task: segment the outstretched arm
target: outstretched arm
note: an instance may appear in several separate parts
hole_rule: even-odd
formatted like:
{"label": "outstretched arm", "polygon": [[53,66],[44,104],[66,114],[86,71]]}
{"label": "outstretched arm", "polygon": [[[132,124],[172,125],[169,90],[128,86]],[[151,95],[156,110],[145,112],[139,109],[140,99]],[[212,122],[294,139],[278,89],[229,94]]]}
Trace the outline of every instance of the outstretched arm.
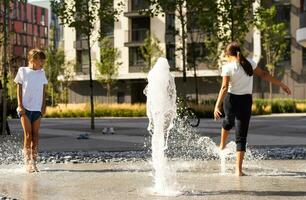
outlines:
{"label": "outstretched arm", "polygon": [[223,103],[224,98],[228,91],[228,87],[230,79],[230,77],[228,76],[223,76],[222,83],[222,85],[220,89],[217,101],[215,106],[214,113],[214,117],[216,120],[220,119],[222,114],[221,111],[222,101]]}
{"label": "outstretched arm", "polygon": [[275,85],[280,86],[289,96],[291,93],[291,92],[288,86],[283,83],[272,76],[266,71],[261,69],[262,68],[258,67],[253,71],[254,73],[254,74],[258,76],[264,80],[265,80]]}

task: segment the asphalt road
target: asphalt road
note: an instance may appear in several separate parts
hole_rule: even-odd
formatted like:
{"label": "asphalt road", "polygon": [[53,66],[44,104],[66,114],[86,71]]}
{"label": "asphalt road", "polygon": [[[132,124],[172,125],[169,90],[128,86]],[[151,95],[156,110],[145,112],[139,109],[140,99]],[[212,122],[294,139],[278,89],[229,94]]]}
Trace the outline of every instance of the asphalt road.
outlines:
{"label": "asphalt road", "polygon": [[[144,140],[150,135],[146,129],[149,120],[145,118],[99,118],[95,120],[95,130],[90,130],[90,120],[77,118],[69,119],[49,119],[45,118],[42,122],[40,134],[40,150],[53,151],[73,151],[77,150],[92,151],[115,151],[138,150],[143,148]],[[248,140],[248,145],[268,145],[277,146],[306,145],[306,113],[304,114],[288,114],[260,116],[256,116],[251,118]],[[211,119],[201,119],[201,122],[197,130],[199,135],[211,137],[214,141],[218,143],[220,134],[221,121],[215,121]],[[18,119],[11,119],[9,124],[13,134],[22,135],[22,128]],[[112,134],[103,135],[102,130],[106,127],[113,127],[116,133]],[[87,133],[89,134],[89,140],[77,140],[78,135]],[[230,136],[230,140],[234,140],[234,130]]]}

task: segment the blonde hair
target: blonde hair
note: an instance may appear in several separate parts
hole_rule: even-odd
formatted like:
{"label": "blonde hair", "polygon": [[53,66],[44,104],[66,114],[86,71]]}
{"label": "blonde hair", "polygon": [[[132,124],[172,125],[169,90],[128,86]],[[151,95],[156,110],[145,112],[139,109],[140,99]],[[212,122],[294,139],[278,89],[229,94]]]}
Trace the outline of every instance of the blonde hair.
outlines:
{"label": "blonde hair", "polygon": [[29,61],[38,60],[44,60],[46,59],[46,55],[45,54],[42,50],[38,48],[33,48],[35,49],[31,49],[28,53],[28,59]]}

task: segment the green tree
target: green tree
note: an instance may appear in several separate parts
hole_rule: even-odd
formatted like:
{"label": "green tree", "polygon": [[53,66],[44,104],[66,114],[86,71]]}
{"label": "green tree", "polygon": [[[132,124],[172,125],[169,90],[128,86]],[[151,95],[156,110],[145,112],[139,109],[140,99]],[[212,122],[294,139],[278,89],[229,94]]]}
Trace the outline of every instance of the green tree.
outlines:
{"label": "green tree", "polygon": [[140,48],[141,53],[147,65],[147,69],[144,70],[150,70],[160,56],[164,55],[164,53],[160,46],[160,42],[157,37],[153,34],[147,33],[147,36],[145,40],[144,39],[144,43]]}
{"label": "green tree", "polygon": [[148,12],[152,17],[157,16],[160,14],[165,16],[165,13],[174,13],[179,21],[180,25],[180,28],[176,31],[176,35],[179,36],[181,46],[175,49],[181,51],[182,60],[183,78],[183,82],[187,82],[186,73],[186,64],[187,60],[186,49],[187,32],[186,28],[187,22],[186,12],[188,4],[187,5],[186,0],[149,0],[151,5],[151,6]]}
{"label": "green tree", "polygon": [[69,86],[71,85],[72,81],[74,78],[75,74],[74,70],[75,66],[75,61],[67,61],[69,62],[65,62],[63,71],[62,72],[59,79],[60,79],[61,83],[61,99],[62,103],[63,103],[67,106],[69,98]]}
{"label": "green tree", "polygon": [[[101,20],[107,18],[114,18],[118,11],[114,11],[113,7],[107,6],[103,6],[104,3],[107,3],[108,6],[110,2],[109,0],[102,1],[104,0],[97,1],[95,0],[87,0],[89,1],[81,0],[51,0],[51,5],[54,11],[60,18],[62,23],[70,27],[75,28],[78,33],[86,38],[88,54],[89,62],[90,95],[91,113],[91,129],[95,129],[94,120],[94,106],[93,91],[92,68],[91,43],[92,35],[97,20]],[[118,2],[118,7],[124,4]]]}
{"label": "green tree", "polygon": [[[277,66],[280,61],[282,61],[286,53],[287,48],[288,44],[286,40],[286,36],[288,35],[287,27],[285,23],[276,21],[276,13],[277,11],[275,6],[271,6],[273,7],[267,8],[261,7],[256,13],[256,22],[255,24],[261,32],[262,41],[262,45],[264,52],[264,57],[266,61],[266,67],[271,75],[275,76],[277,72]],[[272,98],[272,85],[270,82],[269,87],[269,97]]]}
{"label": "green tree", "polygon": [[52,28],[49,35],[51,36],[50,38],[50,44],[46,50],[46,58],[44,66],[44,70],[45,70],[48,81],[47,95],[51,97],[51,106],[53,106],[57,104],[59,97],[57,95],[59,91],[60,84],[58,80],[58,76],[63,72],[63,68],[65,61],[65,54],[63,48],[58,48],[58,49],[54,47],[54,37],[51,37],[53,36],[54,28]]}
{"label": "green tree", "polygon": [[122,63],[117,60],[120,58],[120,54],[118,49],[113,47],[112,42],[108,37],[106,37],[100,40],[100,49],[101,61],[96,63],[96,66],[101,76],[99,78],[102,83],[106,84],[107,94],[107,103],[109,103],[111,94],[112,86],[116,83],[118,74],[118,70],[120,66]]}

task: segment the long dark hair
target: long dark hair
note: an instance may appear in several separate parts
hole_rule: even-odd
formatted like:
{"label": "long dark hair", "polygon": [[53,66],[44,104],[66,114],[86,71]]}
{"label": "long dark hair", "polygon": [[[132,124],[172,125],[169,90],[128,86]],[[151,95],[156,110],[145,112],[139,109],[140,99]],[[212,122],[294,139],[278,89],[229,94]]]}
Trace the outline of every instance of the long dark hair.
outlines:
{"label": "long dark hair", "polygon": [[253,74],[253,69],[251,63],[242,55],[241,50],[237,42],[231,42],[231,43],[227,45],[225,52],[226,55],[229,56],[233,56],[237,57],[238,60],[240,64],[244,70],[245,72],[248,76],[252,76]]}

